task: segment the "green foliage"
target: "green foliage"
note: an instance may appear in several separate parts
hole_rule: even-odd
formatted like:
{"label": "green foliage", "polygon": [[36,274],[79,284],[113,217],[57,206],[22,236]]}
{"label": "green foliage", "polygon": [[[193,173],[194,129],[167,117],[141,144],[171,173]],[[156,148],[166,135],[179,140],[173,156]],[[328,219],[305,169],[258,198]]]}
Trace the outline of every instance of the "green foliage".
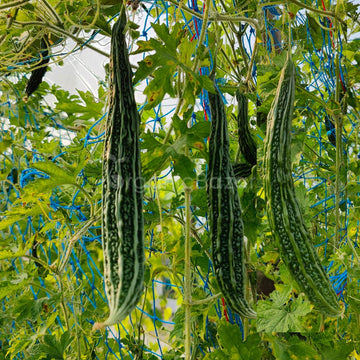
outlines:
{"label": "green foliage", "polygon": [[292,284],[282,289],[282,291],[277,290],[272,293],[269,300],[259,300],[257,307],[258,316],[257,323],[257,330],[271,333],[274,332],[300,332],[305,330],[303,323],[303,320],[306,315],[310,313],[312,307],[310,303],[302,296],[294,298],[292,291]]}
{"label": "green foliage", "polygon": [[224,319],[223,318],[218,327],[217,331],[220,347],[220,349],[217,349],[213,352],[206,355],[204,360],[219,359],[253,360],[258,360],[262,359],[261,342],[261,338],[259,334],[253,334],[248,336],[244,342],[242,339],[242,335],[238,326],[234,324],[231,324]]}

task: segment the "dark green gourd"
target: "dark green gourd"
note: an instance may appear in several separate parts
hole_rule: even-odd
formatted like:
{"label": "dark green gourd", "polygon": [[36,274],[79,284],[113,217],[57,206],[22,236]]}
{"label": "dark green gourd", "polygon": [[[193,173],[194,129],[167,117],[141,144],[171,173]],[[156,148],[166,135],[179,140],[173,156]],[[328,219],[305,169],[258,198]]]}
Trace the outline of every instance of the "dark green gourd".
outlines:
{"label": "dark green gourd", "polygon": [[291,169],[291,127],[294,109],[295,91],[295,66],[289,58],[282,71],[275,98],[268,116],[267,135],[265,143],[265,193],[267,204],[267,214],[271,230],[279,245],[281,257],[287,267],[300,288],[319,311],[328,316],[335,317],[340,315],[341,311],[335,293],[313,245],[310,234],[305,224],[296,198]]}
{"label": "dark green gourd", "polygon": [[236,96],[238,104],[238,113],[237,117],[238,131],[238,135],[239,147],[242,154],[247,162],[248,163],[253,166],[257,164],[257,146],[251,134],[249,125],[248,114],[248,100],[246,96],[238,90],[236,93]]}
{"label": "dark green gourd", "polygon": [[132,82],[132,74],[124,32],[126,21],[124,8],[112,30],[110,72],[111,70],[110,89],[110,101],[107,121],[103,156],[102,189],[102,239],[104,259],[104,275],[105,287],[110,313],[109,317],[103,323],[94,325],[95,329],[121,322],[133,310],[143,294],[144,260],[143,210],[142,206],[143,198],[143,188],[140,165],[140,154],[139,131],[140,119],[137,109]]}
{"label": "dark green gourd", "polygon": [[31,74],[26,86],[25,91],[26,95],[26,99],[37,90],[42,81],[43,78],[47,70],[47,66],[49,62],[49,57],[48,44],[46,40],[46,39],[45,35],[41,40],[41,60],[39,64],[37,64],[37,68],[31,72]]}
{"label": "dark green gourd", "polygon": [[236,181],[230,159],[228,130],[224,104],[218,89],[215,94],[209,93],[209,99],[211,115],[211,128],[209,144],[209,156],[207,186],[209,209],[209,218],[213,265],[217,281],[227,303],[231,309],[240,315],[249,318],[256,318],[256,314],[246,301],[245,294],[245,286],[246,274],[244,260],[244,238],[242,216]]}

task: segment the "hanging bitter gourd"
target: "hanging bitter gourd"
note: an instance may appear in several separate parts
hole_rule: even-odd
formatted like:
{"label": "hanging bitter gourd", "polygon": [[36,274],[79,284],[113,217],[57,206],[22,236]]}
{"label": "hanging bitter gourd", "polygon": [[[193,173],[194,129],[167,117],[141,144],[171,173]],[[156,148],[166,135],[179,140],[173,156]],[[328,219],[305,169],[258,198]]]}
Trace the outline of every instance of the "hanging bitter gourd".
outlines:
{"label": "hanging bitter gourd", "polygon": [[244,238],[242,216],[239,196],[236,181],[230,159],[228,129],[224,103],[217,88],[215,94],[209,93],[209,98],[211,117],[211,129],[209,143],[209,159],[208,166],[207,187],[211,244],[213,265],[217,281],[227,303],[231,309],[240,315],[249,318],[256,318],[256,312],[249,306],[245,296],[245,286],[246,274],[244,260]]}
{"label": "hanging bitter gourd", "polygon": [[292,60],[288,58],[282,71],[275,98],[268,116],[267,136],[265,143],[265,194],[267,202],[267,214],[271,230],[278,243],[282,259],[300,288],[319,311],[328,316],[335,317],[340,315],[341,311],[335,293],[312,243],[311,236],[304,222],[295,194],[291,168],[291,126],[293,115],[295,95],[295,67]]}
{"label": "hanging bitter gourd", "polygon": [[48,54],[49,54],[48,47],[48,43],[45,37],[44,36],[41,40],[41,60],[39,64],[37,64],[37,68],[31,72],[31,75],[28,81],[25,89],[26,97],[27,98],[38,89],[47,70],[47,64],[49,63],[49,59]]}
{"label": "hanging bitter gourd", "polygon": [[246,96],[238,90],[236,93],[236,97],[238,104],[238,113],[237,117],[238,131],[238,141],[240,150],[246,161],[252,166],[256,165],[257,161],[257,146],[250,132],[248,117],[248,100]]}
{"label": "hanging bitter gourd", "polygon": [[143,188],[140,165],[140,154],[139,131],[140,119],[135,101],[132,80],[132,75],[124,32],[126,21],[126,16],[123,9],[112,30],[110,67],[111,71],[109,112],[107,117],[104,150],[103,154],[102,187],[102,241],[104,260],[104,275],[105,287],[110,313],[109,317],[102,323],[93,324],[95,329],[121,322],[133,310],[143,294],[144,261],[143,218]]}
{"label": "hanging bitter gourd", "polygon": [[327,132],[327,136],[330,143],[335,147],[336,147],[336,131],[335,126],[328,115],[326,113],[325,118],[325,127]]}

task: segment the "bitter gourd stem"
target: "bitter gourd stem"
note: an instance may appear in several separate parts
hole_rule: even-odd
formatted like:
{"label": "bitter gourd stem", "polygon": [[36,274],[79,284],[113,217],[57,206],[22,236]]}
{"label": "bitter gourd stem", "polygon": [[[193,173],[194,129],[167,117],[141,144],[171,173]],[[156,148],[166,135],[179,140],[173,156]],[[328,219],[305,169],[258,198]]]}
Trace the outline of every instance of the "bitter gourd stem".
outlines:
{"label": "bitter gourd stem", "polygon": [[59,280],[61,298],[60,302],[60,306],[63,312],[65,320],[66,327],[69,332],[70,330],[70,326],[69,317],[67,312],[65,299],[64,294],[63,279],[61,274],[58,274],[58,282]]}
{"label": "bitter gourd stem", "polygon": [[[210,0],[206,0],[205,6],[205,10],[203,16],[203,23],[200,34],[198,44],[202,44],[205,38],[209,14]],[[174,114],[178,114],[184,102],[184,96],[183,98],[184,89],[186,89],[186,85],[187,80],[185,78],[185,83],[180,93],[179,95],[178,93],[179,101]],[[194,64],[192,68],[192,71],[196,72],[198,69],[200,58],[202,54],[200,50],[198,50],[195,55]],[[170,126],[167,132],[163,141],[163,144],[166,144],[173,129],[173,125],[171,123]],[[180,72],[179,75],[180,77]]]}
{"label": "bitter gourd stem", "polygon": [[[184,265],[185,263],[184,280],[184,295],[185,317],[185,360],[191,360],[191,291],[192,287],[191,260],[191,198],[191,188],[184,183],[185,201],[185,258]],[[185,156],[189,156],[189,150],[186,146],[185,152]]]}
{"label": "bitter gourd stem", "polygon": [[3,4],[0,5],[0,10],[5,9],[13,8],[18,7],[24,4],[25,4],[31,0],[18,0],[20,1],[15,1]]}
{"label": "bitter gourd stem", "polygon": [[[304,4],[304,3],[297,0],[290,0],[290,2],[301,7],[309,10],[316,13],[326,16],[334,18],[334,19],[339,21],[345,25],[346,25],[346,22],[338,16],[335,12],[323,10],[315,8],[312,6]],[[262,7],[267,6],[267,4],[262,4]],[[335,28],[336,30],[337,26],[335,26]]]}
{"label": "bitter gourd stem", "polygon": [[198,40],[199,47],[197,47],[197,50],[195,54],[194,64],[192,69],[195,73],[198,69],[199,63],[200,62],[200,58],[202,54],[202,49],[201,45],[203,44],[205,38],[206,32],[208,25],[208,21],[210,4],[210,0],[206,0],[204,6],[205,7],[203,15],[203,21],[201,31]]}
{"label": "bitter gourd stem", "polygon": [[81,48],[85,46],[90,49],[93,50],[106,57],[109,57],[109,54],[85,42],[84,40],[77,37],[71,33],[63,29],[48,22],[40,21],[20,21],[14,20],[13,23],[22,27],[30,26],[32,25],[50,29],[54,31],[55,33],[59,33],[68,37],[75,41]]}

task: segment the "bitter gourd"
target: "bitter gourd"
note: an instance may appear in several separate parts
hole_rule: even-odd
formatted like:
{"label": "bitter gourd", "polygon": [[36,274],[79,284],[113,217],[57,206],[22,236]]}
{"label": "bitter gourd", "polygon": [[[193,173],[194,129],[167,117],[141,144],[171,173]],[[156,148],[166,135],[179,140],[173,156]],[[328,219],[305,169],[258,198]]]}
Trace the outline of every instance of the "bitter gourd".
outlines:
{"label": "bitter gourd", "polygon": [[257,146],[250,132],[248,117],[248,100],[246,96],[238,90],[236,93],[236,96],[238,104],[238,113],[237,117],[238,131],[238,137],[239,147],[242,154],[247,162],[252,166],[256,165],[257,161]]}
{"label": "bitter gourd", "polygon": [[121,321],[133,310],[143,294],[144,261],[143,208],[143,186],[141,177],[139,131],[140,119],[135,101],[132,80],[132,75],[124,32],[126,21],[126,16],[123,9],[112,30],[110,67],[111,71],[109,112],[107,117],[104,150],[103,154],[102,187],[102,241],[104,260],[104,275],[105,287],[110,313],[109,317],[102,323],[95,323],[94,329],[112,325]]}
{"label": "bitter gourd", "polygon": [[49,54],[47,42],[43,37],[41,40],[41,50],[42,48],[41,57],[42,57],[40,63],[36,66],[39,66],[34,70],[32,71],[30,77],[28,81],[25,89],[26,97],[28,97],[36,91],[41,83],[44,76],[47,70],[47,65],[49,62],[49,58],[48,56]]}
{"label": "bitter gourd", "polygon": [[295,66],[289,56],[284,66],[268,118],[267,132],[265,144],[265,180],[264,184],[267,204],[267,214],[271,230],[279,245],[281,257],[299,287],[319,311],[328,316],[335,317],[340,315],[341,311],[335,293],[313,245],[310,234],[304,222],[295,193],[291,168],[291,125],[293,116],[295,95]]}
{"label": "bitter gourd", "polygon": [[209,211],[209,217],[212,257],[214,270],[219,287],[231,309],[240,315],[249,318],[256,318],[256,313],[249,305],[245,297],[245,286],[246,274],[244,262],[244,238],[242,216],[239,196],[236,181],[230,159],[229,146],[229,139],[225,107],[219,92],[216,88],[215,94],[209,93],[209,98],[211,117],[211,127],[209,143],[209,160],[208,165],[207,188]]}

